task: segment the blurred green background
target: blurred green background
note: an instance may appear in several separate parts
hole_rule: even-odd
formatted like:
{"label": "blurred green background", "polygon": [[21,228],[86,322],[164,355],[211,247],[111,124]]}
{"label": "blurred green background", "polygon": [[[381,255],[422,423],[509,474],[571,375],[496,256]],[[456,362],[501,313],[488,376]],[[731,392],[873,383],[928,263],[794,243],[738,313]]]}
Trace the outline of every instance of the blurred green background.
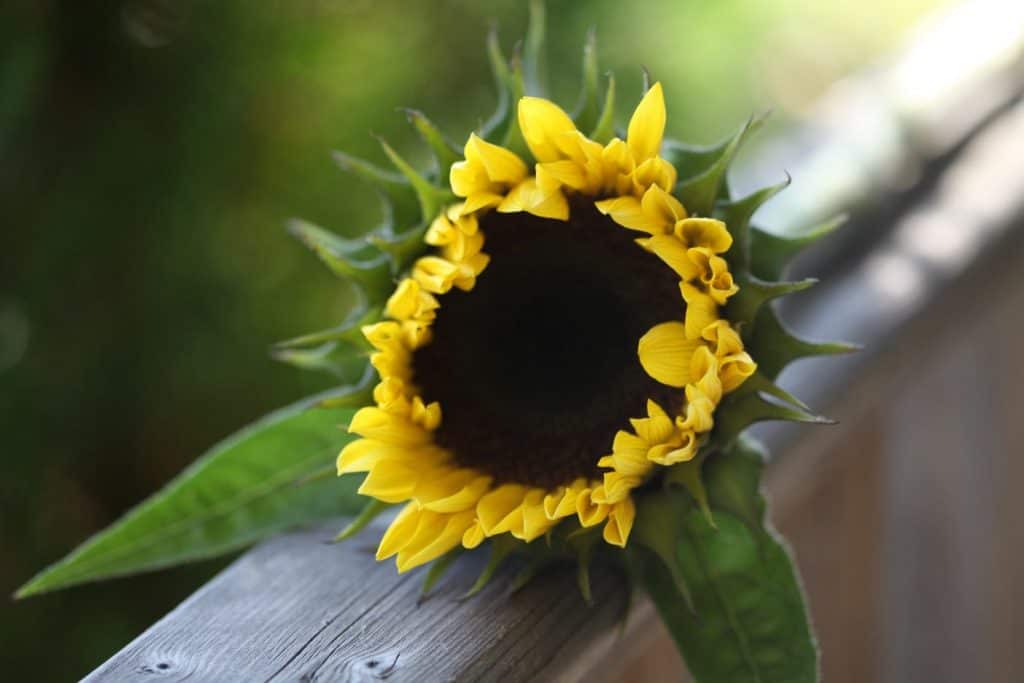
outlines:
{"label": "blurred green background", "polygon": [[[334,148],[383,162],[371,131],[386,138],[413,160],[426,158],[398,107],[420,108],[460,140],[492,110],[494,94],[483,50],[486,29],[496,19],[507,52],[526,27],[524,2],[358,0],[49,2],[13,0],[0,9],[0,193],[3,209],[0,257],[0,466],[0,587],[8,593],[167,481],[207,446],[262,413],[327,386],[327,379],[273,363],[266,352],[271,342],[339,322],[347,292],[282,230],[288,216],[298,215],[352,236],[377,220],[374,194],[336,169],[328,153]],[[732,130],[753,112],[775,111],[768,136],[786,130],[835,80],[880,57],[937,1],[814,3],[779,0],[553,2],[549,9],[549,61],[553,90],[568,107],[576,101],[580,48],[589,27],[597,28],[603,68],[617,73],[623,121],[640,93],[640,64],[666,85],[672,135],[707,143]],[[31,671],[34,680],[66,680],[86,674],[199,586],[224,563],[214,562],[3,605],[0,622],[0,671]]]}

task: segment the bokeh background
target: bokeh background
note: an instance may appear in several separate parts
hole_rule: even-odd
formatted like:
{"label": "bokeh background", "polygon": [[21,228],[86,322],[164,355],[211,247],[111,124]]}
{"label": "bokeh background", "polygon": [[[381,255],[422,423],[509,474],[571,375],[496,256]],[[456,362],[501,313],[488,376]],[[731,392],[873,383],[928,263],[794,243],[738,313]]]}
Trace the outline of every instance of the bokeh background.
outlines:
{"label": "bokeh background", "polygon": [[[507,52],[526,27],[526,6],[514,1],[291,0],[274,2],[161,0],[92,1],[12,0],[0,9],[0,481],[0,590],[8,593],[166,482],[213,442],[266,411],[326,387],[330,379],[274,363],[266,353],[271,342],[338,322],[347,293],[282,227],[295,214],[352,236],[374,223],[377,207],[371,191],[339,172],[329,156],[333,148],[383,162],[372,131],[413,159],[427,158],[398,108],[414,105],[461,140],[492,108],[495,96],[483,50],[486,30],[496,20]],[[747,154],[801,123],[815,101],[845,76],[874,63],[899,45],[918,21],[941,4],[935,0],[829,3],[788,0],[649,0],[642,3],[550,1],[549,60],[553,90],[567,106],[576,99],[580,50],[588,28],[596,28],[604,68],[616,73],[623,114],[631,109],[641,89],[640,64],[666,83],[672,135],[697,142],[714,142],[754,113],[773,110],[771,124]],[[224,564],[222,560],[0,605],[0,671],[31,671],[33,680],[68,680],[86,674],[199,586]]]}

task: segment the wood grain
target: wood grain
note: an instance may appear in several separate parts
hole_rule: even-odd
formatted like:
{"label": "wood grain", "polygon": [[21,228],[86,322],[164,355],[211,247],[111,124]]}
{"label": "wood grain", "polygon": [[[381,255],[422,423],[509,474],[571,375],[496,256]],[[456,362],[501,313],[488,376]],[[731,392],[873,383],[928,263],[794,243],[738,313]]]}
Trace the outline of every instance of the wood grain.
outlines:
{"label": "wood grain", "polygon": [[275,538],[245,555],[87,678],[91,681],[339,681],[574,680],[579,665],[600,650],[610,647],[625,609],[624,579],[609,570],[597,570],[592,577],[596,606],[588,607],[582,600],[571,572],[559,571],[540,576],[520,592],[508,594],[508,575],[498,577],[474,599],[460,600],[481,569],[480,557],[462,557],[424,603],[419,600],[423,571],[397,576],[392,562],[377,563],[366,545],[383,531],[380,526],[345,544],[325,544],[338,528],[334,525]]}

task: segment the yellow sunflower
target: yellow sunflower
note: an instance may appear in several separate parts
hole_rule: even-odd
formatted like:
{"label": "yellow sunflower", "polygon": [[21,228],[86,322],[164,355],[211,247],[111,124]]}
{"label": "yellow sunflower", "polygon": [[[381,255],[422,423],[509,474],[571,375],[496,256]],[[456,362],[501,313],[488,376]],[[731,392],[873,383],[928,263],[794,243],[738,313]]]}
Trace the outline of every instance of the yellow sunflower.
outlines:
{"label": "yellow sunflower", "polygon": [[373,392],[374,405],[358,410],[348,428],[359,437],[344,448],[337,460],[338,473],[366,472],[360,493],[388,504],[405,503],[380,542],[378,560],[396,555],[399,572],[428,562],[460,546],[471,548],[504,533],[529,543],[570,518],[584,528],[601,525],[606,543],[625,547],[635,519],[634,493],[662,467],[692,460],[714,425],[716,409],[724,395],[738,388],[757,369],[735,327],[721,315],[726,302],[739,291],[724,256],[734,241],[726,223],[713,217],[692,215],[673,194],[678,172],[661,154],[666,115],[662,86],[651,85],[632,114],[625,136],[601,143],[580,132],[568,114],[548,99],[523,96],[517,103],[518,125],[529,157],[471,134],[449,175],[451,193],[460,201],[443,207],[422,237],[434,250],[415,261],[386,303],[384,320],[362,327],[380,380]]}

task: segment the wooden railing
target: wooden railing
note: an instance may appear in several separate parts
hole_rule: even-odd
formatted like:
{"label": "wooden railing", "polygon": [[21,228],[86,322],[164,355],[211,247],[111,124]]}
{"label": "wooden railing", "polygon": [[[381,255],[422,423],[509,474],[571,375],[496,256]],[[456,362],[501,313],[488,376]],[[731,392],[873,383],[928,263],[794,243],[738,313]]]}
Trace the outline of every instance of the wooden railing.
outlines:
{"label": "wooden railing", "polygon": [[[803,262],[826,280],[785,312],[796,328],[808,336],[844,338],[866,344],[865,353],[840,361],[806,361],[784,374],[783,383],[841,423],[830,428],[767,428],[761,433],[779,456],[767,470],[772,519],[794,546],[822,647],[824,679],[833,683],[876,681],[1010,681],[1024,669],[1024,650],[1018,646],[1024,615],[1024,498],[1015,492],[1024,479],[1024,135],[1019,36],[1009,57],[990,46],[968,79],[954,83],[964,107],[937,117],[934,105],[908,117],[906,97],[896,102],[877,86],[907,67],[909,56],[888,69],[846,85],[850,117],[834,114],[844,95],[835,95],[822,124],[767,155],[782,156],[797,182],[780,215],[807,217],[850,206],[854,220],[839,241]],[[421,573],[397,576],[391,563],[375,563],[370,549],[374,531],[340,546],[324,543],[339,526],[337,522],[273,539],[246,554],[89,676],[90,681],[173,680],[388,680],[403,681],[672,680],[684,676],[683,664],[647,602],[635,600],[627,621],[625,581],[607,569],[594,572],[594,607],[582,603],[572,571],[547,573],[512,595],[500,576],[472,600],[459,599],[480,570],[479,558],[464,555],[424,602],[420,600]],[[830,193],[817,176],[818,156],[850,135],[858,113],[871,104],[901,129],[883,159],[918,173],[914,185],[890,183],[871,149],[857,148],[844,168],[845,192]]]}

